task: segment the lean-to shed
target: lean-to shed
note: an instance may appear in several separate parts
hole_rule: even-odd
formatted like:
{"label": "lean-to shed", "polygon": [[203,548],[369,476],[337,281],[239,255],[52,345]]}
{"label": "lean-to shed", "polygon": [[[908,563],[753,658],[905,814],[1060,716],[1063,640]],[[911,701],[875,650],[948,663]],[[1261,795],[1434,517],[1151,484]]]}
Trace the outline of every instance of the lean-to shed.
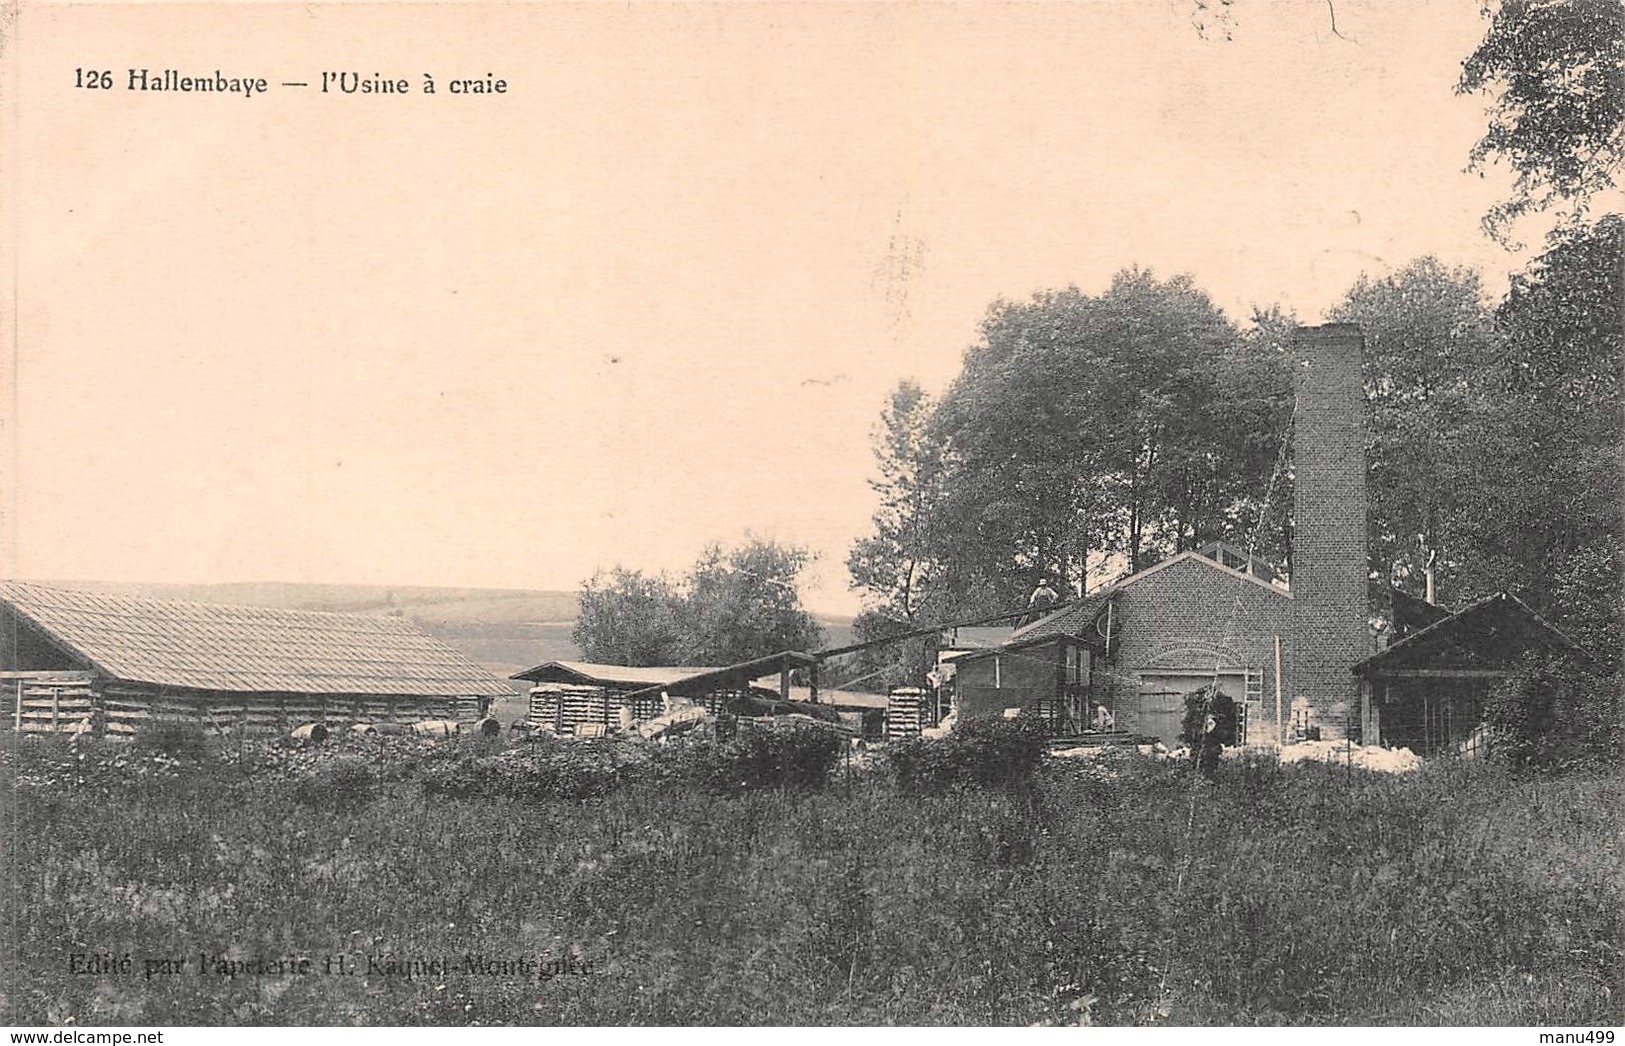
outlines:
{"label": "lean-to shed", "polygon": [[402,618],[160,600],[68,590],[21,582],[0,582],[0,673],[12,691],[14,724],[21,731],[68,731],[87,723],[112,735],[129,735],[149,716],[195,721],[210,731],[238,728],[274,730],[313,721],[330,724],[480,718],[492,698],[514,693],[505,682]]}

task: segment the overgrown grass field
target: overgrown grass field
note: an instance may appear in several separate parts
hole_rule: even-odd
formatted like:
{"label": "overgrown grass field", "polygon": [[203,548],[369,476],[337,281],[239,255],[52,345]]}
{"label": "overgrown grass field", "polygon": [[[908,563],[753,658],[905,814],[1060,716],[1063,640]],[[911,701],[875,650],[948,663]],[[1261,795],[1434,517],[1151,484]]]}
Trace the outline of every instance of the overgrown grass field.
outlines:
{"label": "overgrown grass field", "polygon": [[280,744],[229,749],[86,745],[7,736],[1,770],[9,840],[3,1021],[24,1024],[1404,1024],[1619,1025],[1622,929],[1617,779],[1599,775],[1519,776],[1489,764],[1440,763],[1403,777],[1259,760],[1226,761],[1210,782],[1183,765],[1133,757],[1045,761],[1027,782],[936,781],[838,763],[824,788],[729,788],[715,765],[696,775],[693,754],[656,746],[346,739],[321,751]]}

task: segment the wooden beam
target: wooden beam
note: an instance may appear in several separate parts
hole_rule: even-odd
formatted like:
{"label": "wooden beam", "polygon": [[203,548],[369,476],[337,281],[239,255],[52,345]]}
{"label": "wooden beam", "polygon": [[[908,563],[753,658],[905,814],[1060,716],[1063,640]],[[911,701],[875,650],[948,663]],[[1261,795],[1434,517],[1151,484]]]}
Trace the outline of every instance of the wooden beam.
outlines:
{"label": "wooden beam", "polygon": [[1408,669],[1383,669],[1371,674],[1371,678],[1378,680],[1420,678],[1501,679],[1511,674],[1511,669],[1477,669],[1455,668],[1433,669],[1412,668]]}
{"label": "wooden beam", "polygon": [[27,680],[46,679],[70,683],[87,683],[93,680],[93,673],[77,670],[68,669],[66,670],[34,670],[0,671],[0,680]]}

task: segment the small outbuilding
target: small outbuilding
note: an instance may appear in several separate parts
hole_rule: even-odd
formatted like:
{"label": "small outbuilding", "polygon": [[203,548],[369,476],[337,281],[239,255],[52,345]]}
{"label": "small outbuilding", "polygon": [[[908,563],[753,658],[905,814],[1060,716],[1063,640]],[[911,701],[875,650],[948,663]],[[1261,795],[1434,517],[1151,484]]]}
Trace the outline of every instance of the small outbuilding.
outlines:
{"label": "small outbuilding", "polygon": [[1056,734],[1075,734],[1089,729],[1092,666],[1095,655],[1104,649],[1104,641],[1094,642],[1069,634],[1051,633],[990,648],[961,653],[941,663],[938,671],[951,673],[953,705],[961,719],[986,718],[1015,714],[1040,718]]}
{"label": "small outbuilding", "polygon": [[1528,654],[1554,654],[1589,659],[1584,651],[1522,601],[1502,591],[1454,613],[1434,608],[1433,620],[1351,666],[1364,694],[1363,744],[1405,747],[1424,757],[1464,749],[1476,735],[1490,691],[1519,667]]}

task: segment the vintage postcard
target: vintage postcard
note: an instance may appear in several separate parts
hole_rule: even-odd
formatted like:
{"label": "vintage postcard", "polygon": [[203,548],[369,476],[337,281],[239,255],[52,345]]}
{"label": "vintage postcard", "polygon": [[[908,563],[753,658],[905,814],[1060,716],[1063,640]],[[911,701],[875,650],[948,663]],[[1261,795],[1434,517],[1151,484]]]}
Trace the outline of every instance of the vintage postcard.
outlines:
{"label": "vintage postcard", "polygon": [[1609,1044],[1622,1018],[1619,864],[1622,204],[1625,12],[1617,0],[1100,0],[1096,2],[10,3],[0,24],[0,214],[5,266],[0,536],[0,779],[7,821],[0,1020],[39,1043],[72,1028],[124,1030],[133,1044],[195,1028],[605,1026],[1485,1026],[1520,1042]]}

